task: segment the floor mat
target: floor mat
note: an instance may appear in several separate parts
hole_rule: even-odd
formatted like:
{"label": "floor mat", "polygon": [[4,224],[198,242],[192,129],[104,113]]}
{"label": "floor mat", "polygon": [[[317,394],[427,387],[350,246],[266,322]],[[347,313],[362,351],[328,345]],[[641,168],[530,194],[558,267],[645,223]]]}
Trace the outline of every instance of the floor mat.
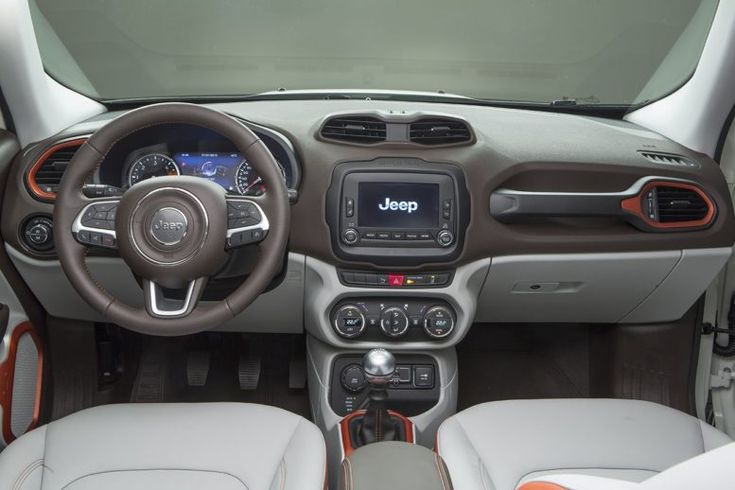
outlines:
{"label": "floor mat", "polygon": [[458,347],[459,377],[459,393],[458,406],[459,410],[484,402],[509,399],[555,398],[589,397],[588,344],[586,332],[583,328],[566,328],[562,336],[557,329],[552,336],[544,327],[480,325],[475,325],[470,333]]}
{"label": "floor mat", "polygon": [[[294,351],[302,348],[303,337],[291,335],[264,335],[207,334],[190,338],[147,338],[144,346],[136,382],[131,395],[131,402],[161,401],[166,402],[201,402],[232,401],[263,404],[282,408],[306,417],[310,417],[307,389],[289,389],[289,362]],[[202,386],[190,386],[187,382],[186,364],[187,354],[193,350],[207,350],[211,351],[210,366],[206,384]],[[238,367],[241,352],[261,359],[261,371],[256,390],[241,390],[238,375]]]}

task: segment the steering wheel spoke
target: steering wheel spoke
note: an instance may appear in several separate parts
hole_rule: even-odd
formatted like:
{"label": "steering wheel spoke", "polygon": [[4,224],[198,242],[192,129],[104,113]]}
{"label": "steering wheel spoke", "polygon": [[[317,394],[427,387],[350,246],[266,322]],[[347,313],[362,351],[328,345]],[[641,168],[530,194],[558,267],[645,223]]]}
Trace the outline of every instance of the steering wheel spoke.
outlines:
{"label": "steering wheel spoke", "polygon": [[72,232],[76,240],[80,243],[88,247],[96,247],[112,249],[117,248],[116,221],[117,208],[120,200],[113,198],[102,199],[90,201],[78,214],[75,219],[72,226]]}
{"label": "steering wheel spoke", "polygon": [[184,292],[183,298],[173,298],[167,297],[164,288],[154,281],[143,278],[143,284],[146,309],[150,315],[154,317],[171,319],[186,317],[195,309],[198,303],[207,282],[207,278],[199,278],[188,282],[187,286],[183,288]]}
{"label": "steering wheel spoke", "polygon": [[255,200],[241,198],[227,197],[227,248],[234,248],[257,243],[265,239],[270,227],[270,224],[267,216],[261,207]]}

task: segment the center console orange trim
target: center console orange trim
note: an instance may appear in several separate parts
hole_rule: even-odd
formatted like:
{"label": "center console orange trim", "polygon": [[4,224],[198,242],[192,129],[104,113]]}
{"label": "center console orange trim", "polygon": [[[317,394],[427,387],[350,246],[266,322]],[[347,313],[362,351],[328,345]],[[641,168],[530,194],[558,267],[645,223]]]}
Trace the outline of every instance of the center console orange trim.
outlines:
{"label": "center console orange trim", "polygon": [[0,404],[3,408],[2,413],[2,433],[3,439],[7,445],[17,438],[11,427],[11,413],[14,377],[18,346],[21,336],[27,333],[30,335],[36,347],[38,354],[35,404],[31,423],[28,428],[28,431],[36,427],[40,418],[43,372],[43,361],[44,363],[42,344],[34,328],[30,322],[25,322],[15,327],[11,334],[7,359],[0,366]]}

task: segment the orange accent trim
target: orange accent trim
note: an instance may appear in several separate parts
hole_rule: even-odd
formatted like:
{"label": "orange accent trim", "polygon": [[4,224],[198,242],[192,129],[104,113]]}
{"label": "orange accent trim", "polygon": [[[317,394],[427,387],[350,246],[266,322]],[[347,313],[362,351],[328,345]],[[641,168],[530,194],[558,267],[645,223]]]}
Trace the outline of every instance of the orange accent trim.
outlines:
{"label": "orange accent trim", "polygon": [[32,194],[36,197],[47,200],[55,200],[56,196],[56,193],[44,191],[38,184],[35,179],[38,172],[41,167],[50,156],[55,152],[62,149],[76,146],[80,147],[89,139],[85,137],[64,141],[53,145],[45,150],[43,153],[30,168],[27,175],[27,183]]}
{"label": "orange accent trim", "polygon": [[516,489],[519,490],[569,490],[564,487],[553,483],[537,481],[525,483]]}
{"label": "orange accent trim", "polygon": [[[645,185],[641,191],[635,196],[621,201],[621,209],[637,216],[644,221],[647,225],[657,229],[673,229],[696,228],[710,225],[714,219],[717,208],[711,198],[698,186],[693,184],[660,180],[662,181],[652,181]],[[708,208],[708,212],[704,218],[700,220],[687,221],[668,223],[662,223],[652,220],[643,212],[642,205],[642,201],[646,193],[656,186],[663,186],[689,190],[696,192],[705,202]]]}
{"label": "orange accent trim", "polygon": [[0,404],[3,408],[2,419],[2,433],[3,439],[7,445],[18,437],[11,430],[11,418],[12,394],[18,345],[21,337],[27,333],[31,336],[38,352],[36,388],[36,395],[32,420],[28,428],[29,431],[37,426],[40,416],[43,373],[43,366],[44,362],[42,344],[31,322],[25,322],[17,326],[12,331],[8,348],[8,356],[5,362],[0,365]]}
{"label": "orange accent trim", "polygon": [[[346,459],[356,448],[353,447],[350,437],[349,427],[350,421],[354,418],[364,415],[366,410],[362,409],[349,414],[340,421],[340,426],[344,456]],[[408,418],[397,412],[388,409],[388,414],[399,419],[403,422],[406,435],[406,443],[414,443],[413,432],[413,423]]]}

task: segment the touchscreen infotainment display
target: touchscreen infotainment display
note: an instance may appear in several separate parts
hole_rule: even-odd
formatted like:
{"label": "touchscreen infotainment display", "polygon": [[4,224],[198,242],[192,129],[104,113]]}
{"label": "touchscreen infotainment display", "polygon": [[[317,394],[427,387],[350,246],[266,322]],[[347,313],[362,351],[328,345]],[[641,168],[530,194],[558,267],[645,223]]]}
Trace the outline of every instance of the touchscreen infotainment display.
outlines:
{"label": "touchscreen infotainment display", "polygon": [[439,184],[379,182],[359,182],[358,187],[358,226],[389,229],[400,228],[410,229],[433,228],[438,225],[439,209]]}

